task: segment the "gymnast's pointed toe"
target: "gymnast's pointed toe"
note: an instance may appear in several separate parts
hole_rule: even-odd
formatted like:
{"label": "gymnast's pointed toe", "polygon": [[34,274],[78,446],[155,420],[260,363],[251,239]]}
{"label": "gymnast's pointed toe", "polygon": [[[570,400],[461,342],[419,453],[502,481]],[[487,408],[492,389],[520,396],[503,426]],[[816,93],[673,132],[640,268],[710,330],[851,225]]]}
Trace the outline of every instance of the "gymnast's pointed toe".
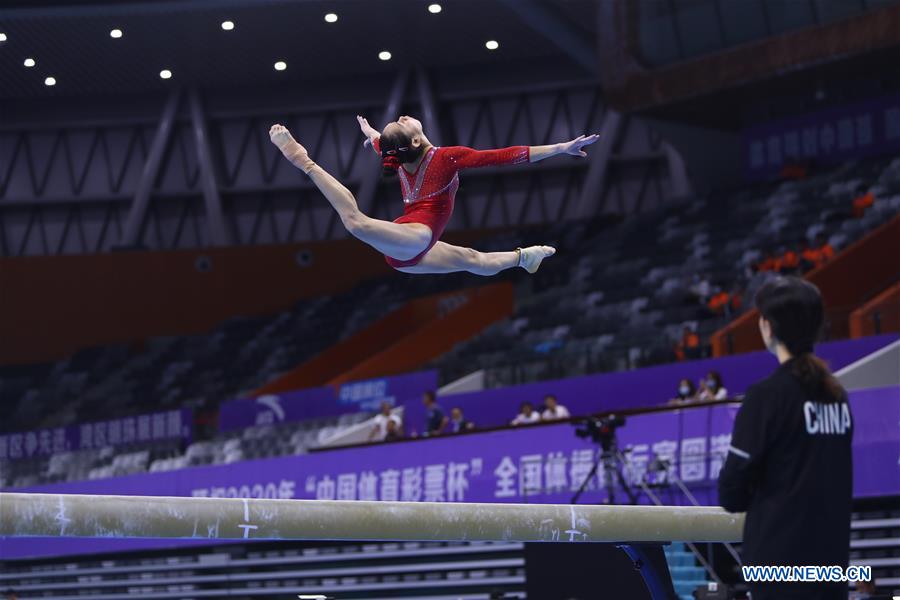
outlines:
{"label": "gymnast's pointed toe", "polygon": [[549,246],[533,246],[520,249],[520,266],[532,274],[536,273],[544,259],[549,257],[556,253],[556,248]]}

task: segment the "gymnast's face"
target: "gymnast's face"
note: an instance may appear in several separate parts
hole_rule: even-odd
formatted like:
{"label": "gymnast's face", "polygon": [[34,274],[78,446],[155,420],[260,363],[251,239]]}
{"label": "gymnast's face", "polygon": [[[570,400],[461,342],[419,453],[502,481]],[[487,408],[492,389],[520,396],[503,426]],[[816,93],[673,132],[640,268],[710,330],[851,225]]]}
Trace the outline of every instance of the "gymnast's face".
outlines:
{"label": "gymnast's face", "polygon": [[404,115],[399,117],[397,121],[388,123],[383,132],[383,135],[401,134],[410,140],[411,146],[418,149],[427,143],[427,139],[424,134],[422,123],[419,120],[409,116]]}

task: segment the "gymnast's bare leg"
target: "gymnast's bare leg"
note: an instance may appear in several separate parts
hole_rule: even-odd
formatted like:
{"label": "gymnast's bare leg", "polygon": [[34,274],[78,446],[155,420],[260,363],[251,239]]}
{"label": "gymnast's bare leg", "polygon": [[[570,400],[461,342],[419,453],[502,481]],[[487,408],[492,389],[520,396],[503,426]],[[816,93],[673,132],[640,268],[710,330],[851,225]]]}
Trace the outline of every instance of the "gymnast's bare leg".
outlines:
{"label": "gymnast's bare leg", "polygon": [[431,229],[426,225],[418,223],[395,223],[372,218],[361,212],[353,195],[348,189],[313,161],[304,147],[295,140],[284,126],[277,124],[270,127],[270,139],[293,165],[305,172],[337,212],[345,228],[350,234],[384,254],[400,260],[408,260],[420,254],[430,243],[432,235]]}
{"label": "gymnast's bare leg", "polygon": [[537,271],[543,259],[553,255],[556,250],[550,246],[536,246],[505,252],[483,252],[470,248],[457,246],[438,241],[432,249],[428,251],[417,265],[406,267],[397,267],[398,271],[414,274],[437,274],[464,271],[483,276],[492,276],[504,270],[519,266],[532,273]]}

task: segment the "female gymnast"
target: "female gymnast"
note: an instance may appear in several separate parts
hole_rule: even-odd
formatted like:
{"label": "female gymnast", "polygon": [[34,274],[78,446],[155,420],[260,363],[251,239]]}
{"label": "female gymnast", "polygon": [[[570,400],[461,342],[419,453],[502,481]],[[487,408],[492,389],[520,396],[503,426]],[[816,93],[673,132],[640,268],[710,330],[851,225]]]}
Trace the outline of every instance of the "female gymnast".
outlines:
{"label": "female gymnast", "polygon": [[362,117],[358,117],[359,124],[369,143],[382,158],[385,175],[399,174],[404,200],[404,214],[392,222],[371,218],[361,212],[352,193],[310,158],[307,150],[295,140],[284,126],[275,123],[270,130],[270,139],[291,163],[308,175],[339,215],[347,231],[383,254],[388,264],[402,272],[414,274],[434,274],[464,271],[483,276],[495,275],[503,270],[518,266],[535,274],[544,258],[556,253],[551,246],[533,246],[506,252],[483,252],[438,241],[451,217],[459,183],[458,172],[466,168],[534,162],[560,154],[587,156],[581,148],[595,142],[598,136],[582,136],[568,142],[544,146],[523,146],[481,151],[459,146],[434,147],[426,137],[419,120],[403,115],[395,122],[389,123],[381,134]]}

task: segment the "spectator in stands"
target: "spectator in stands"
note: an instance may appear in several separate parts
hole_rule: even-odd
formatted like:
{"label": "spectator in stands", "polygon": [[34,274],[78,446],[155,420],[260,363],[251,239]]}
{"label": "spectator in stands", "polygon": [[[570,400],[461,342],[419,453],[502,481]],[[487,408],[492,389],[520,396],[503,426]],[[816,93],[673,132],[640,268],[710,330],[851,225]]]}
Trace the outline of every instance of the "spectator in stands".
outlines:
{"label": "spectator in stands", "polygon": [[426,408],[426,428],[425,436],[431,436],[440,435],[444,430],[448,422],[448,420],[443,411],[436,402],[435,393],[429,390],[424,393],[423,402]]}
{"label": "spectator in stands", "polygon": [[875,198],[873,192],[867,189],[865,185],[861,184],[857,187],[855,200],[853,200],[851,213],[853,217],[858,219],[863,217],[867,209],[873,206]]}
{"label": "spectator in stands", "polygon": [[382,441],[388,442],[402,439],[402,432],[399,420],[390,419],[386,421],[385,435]]}
{"label": "spectator in stands", "polygon": [[511,425],[515,426],[536,423],[540,421],[540,416],[534,409],[533,405],[529,402],[523,402],[520,407],[520,412],[511,423]]}
{"label": "spectator in stands", "polygon": [[697,398],[700,401],[724,400],[728,398],[728,393],[723,384],[721,376],[717,371],[710,371],[707,375],[705,379],[700,382],[700,389]]}
{"label": "spectator in stands", "polygon": [[817,268],[833,258],[835,253],[833,248],[828,242],[826,238],[823,234],[819,234],[816,238],[815,242],[811,247],[807,246],[803,252],[802,257],[805,263],[811,265],[812,268]]}
{"label": "spectator in stands", "polygon": [[465,419],[463,412],[458,406],[451,409],[451,415],[449,423],[450,432],[456,434],[473,430],[475,425],[472,422]]}
{"label": "spectator in stands", "polygon": [[685,378],[680,380],[676,396],[669,401],[670,404],[682,404],[696,401],[696,388],[690,379]]}
{"label": "spectator in stands", "polygon": [[712,314],[719,316],[726,314],[728,312],[730,303],[730,295],[718,285],[707,303],[707,307]]}
{"label": "spectator in stands", "polygon": [[566,419],[570,417],[570,414],[568,410],[565,406],[559,404],[556,397],[551,394],[547,394],[544,399],[544,410],[541,416],[541,420],[548,421]]}
{"label": "spectator in stands", "polygon": [[695,274],[690,287],[689,288],[689,294],[692,303],[695,302],[702,304],[706,303],[712,291],[710,282],[708,276],[704,275]]}
{"label": "spectator in stands", "polygon": [[688,326],[684,326],[683,333],[681,339],[675,348],[675,353],[677,360],[682,361],[689,359],[696,359],[700,357],[700,337]]}
{"label": "spectator in stands", "polygon": [[16,600],[19,598],[14,590],[10,588],[11,589],[7,589],[4,593],[6,600]]}
{"label": "spectator in stands", "polygon": [[775,254],[775,252],[770,249],[766,253],[762,261],[756,264],[755,268],[757,272],[778,272],[781,268],[781,260]]}
{"label": "spectator in stands", "polygon": [[824,234],[819,234],[816,238],[816,247],[821,254],[822,259],[822,263],[828,262],[834,258],[835,252],[831,245]]}
{"label": "spectator in stands", "polygon": [[821,264],[821,253],[817,250],[810,246],[809,241],[804,238],[801,242],[801,249],[800,253],[801,261],[801,270],[805,272],[814,268]]}
{"label": "spectator in stands", "polygon": [[374,419],[374,425],[369,436],[369,441],[384,441],[387,435],[389,423],[394,423],[395,429],[399,432],[402,426],[402,422],[398,416],[392,414],[392,407],[390,403],[382,401],[380,406],[381,410],[379,414]]}
{"label": "spectator in stands", "polygon": [[800,256],[792,246],[786,246],[781,249],[780,262],[780,272],[783,273],[793,274],[799,269],[800,263]]}

